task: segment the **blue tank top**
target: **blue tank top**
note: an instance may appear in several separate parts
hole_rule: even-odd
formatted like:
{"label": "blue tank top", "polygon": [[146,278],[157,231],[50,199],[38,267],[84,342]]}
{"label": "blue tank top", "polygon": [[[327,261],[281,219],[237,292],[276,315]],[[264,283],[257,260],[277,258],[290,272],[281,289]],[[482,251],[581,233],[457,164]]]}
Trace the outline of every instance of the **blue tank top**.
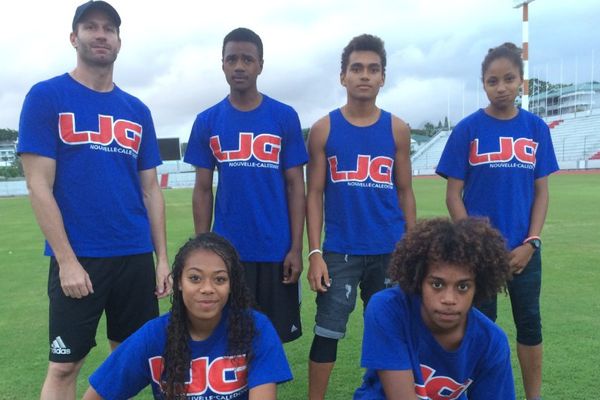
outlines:
{"label": "blue tank top", "polygon": [[325,149],[327,160],[327,171],[324,206],[325,218],[325,239],[323,245],[324,250],[353,255],[370,255],[391,253],[404,231],[404,218],[400,208],[393,173],[396,148],[392,131],[391,113],[382,110],[378,122],[366,127],[358,127],[351,124],[342,116],[341,109],[330,112],[330,130]]}

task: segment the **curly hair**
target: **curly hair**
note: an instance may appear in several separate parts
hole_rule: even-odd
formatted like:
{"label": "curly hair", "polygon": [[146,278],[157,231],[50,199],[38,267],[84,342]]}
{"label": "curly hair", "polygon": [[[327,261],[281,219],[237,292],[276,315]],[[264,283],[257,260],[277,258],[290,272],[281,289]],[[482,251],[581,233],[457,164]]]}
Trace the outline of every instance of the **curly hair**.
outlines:
{"label": "curly hair", "polygon": [[522,57],[522,49],[510,42],[505,42],[505,43],[489,50],[482,63],[482,73],[481,77],[483,82],[486,72],[493,61],[503,58],[507,59],[515,66],[519,69],[520,77],[523,78],[524,74],[524,65]]}
{"label": "curly hair", "polygon": [[376,36],[369,34],[363,34],[353,38],[343,50],[341,58],[341,74],[345,73],[348,66],[350,56],[353,51],[371,51],[376,53],[379,55],[383,74],[385,74],[385,71],[387,59],[383,40]]}
{"label": "curly hair", "polygon": [[462,266],[475,274],[475,293],[473,303],[476,305],[500,292],[506,291],[506,282],[510,278],[509,255],[504,238],[500,233],[490,225],[487,219],[470,217],[457,222],[453,222],[446,218],[437,218],[419,221],[413,229],[408,231],[400,242],[396,245],[389,268],[389,274],[391,279],[398,282],[401,288],[408,294],[421,293],[422,283],[428,272],[428,267],[434,263],[441,262]]}
{"label": "curly hair", "polygon": [[227,302],[228,310],[227,330],[228,334],[227,355],[236,355],[245,354],[248,365],[252,357],[252,340],[257,333],[252,315],[252,300],[243,278],[243,270],[237,251],[227,240],[214,233],[202,233],[187,241],[179,250],[175,258],[171,274],[174,283],[173,288],[171,314],[167,330],[167,340],[163,356],[164,362],[163,382],[162,387],[168,400],[184,398],[187,390],[185,383],[191,360],[191,352],[189,346],[188,314],[179,285],[185,263],[190,254],[199,250],[208,250],[219,256],[224,262],[228,270],[230,286],[230,294]]}

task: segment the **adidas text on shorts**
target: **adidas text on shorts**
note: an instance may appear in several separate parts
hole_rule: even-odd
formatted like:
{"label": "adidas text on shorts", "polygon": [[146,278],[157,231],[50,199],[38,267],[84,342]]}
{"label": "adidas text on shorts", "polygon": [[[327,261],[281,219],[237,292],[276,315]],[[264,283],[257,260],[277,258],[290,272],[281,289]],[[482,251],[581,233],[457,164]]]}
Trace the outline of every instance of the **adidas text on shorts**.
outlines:
{"label": "adidas text on shorts", "polygon": [[51,256],[50,263],[48,285],[49,307],[49,360],[55,362],[76,362],[84,358],[96,344],[95,339],[97,327],[102,313],[106,313],[108,339],[115,342],[121,342],[149,320],[158,316],[158,301],[155,295],[155,275],[153,253],[105,258],[77,258],[90,277],[94,292],[83,298],[77,299],[65,296],[60,284],[59,267],[55,258]]}

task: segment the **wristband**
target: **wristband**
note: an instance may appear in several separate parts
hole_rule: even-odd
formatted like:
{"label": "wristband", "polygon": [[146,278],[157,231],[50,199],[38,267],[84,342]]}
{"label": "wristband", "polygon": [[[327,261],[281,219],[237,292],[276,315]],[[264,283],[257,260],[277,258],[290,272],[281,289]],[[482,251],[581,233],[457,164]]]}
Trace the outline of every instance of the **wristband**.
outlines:
{"label": "wristband", "polygon": [[528,243],[533,240],[539,240],[541,244],[542,241],[540,237],[538,236],[532,235],[523,240],[522,244],[524,244]]}
{"label": "wristband", "polygon": [[316,253],[322,254],[322,251],[321,250],[317,248],[312,250],[308,253],[307,258],[310,258],[310,256]]}

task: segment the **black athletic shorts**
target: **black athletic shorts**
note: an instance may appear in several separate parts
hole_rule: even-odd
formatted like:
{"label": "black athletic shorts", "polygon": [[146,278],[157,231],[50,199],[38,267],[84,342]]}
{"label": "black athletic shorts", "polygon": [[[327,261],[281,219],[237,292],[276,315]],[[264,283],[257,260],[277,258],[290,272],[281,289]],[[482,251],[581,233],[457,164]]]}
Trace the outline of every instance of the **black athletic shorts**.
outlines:
{"label": "black athletic shorts", "polygon": [[155,295],[155,270],[152,252],[135,255],[105,258],[77,258],[89,275],[93,286],[94,293],[80,299],[65,296],[60,284],[58,265],[55,258],[51,257],[50,262],[48,286],[49,306],[49,341],[50,347],[49,360],[55,362],[76,362],[84,358],[96,343],[95,339],[97,327],[102,313],[106,312],[108,340],[121,342],[134,332],[147,321],[159,315],[158,301]]}
{"label": "black athletic shorts", "polygon": [[301,299],[299,283],[289,284],[282,283],[283,279],[283,263],[263,262],[243,262],[245,277],[246,282],[251,294],[256,302],[257,308],[260,312],[266,314],[274,326],[280,338],[283,343],[289,342],[299,338],[302,333],[300,314],[300,307]]}

